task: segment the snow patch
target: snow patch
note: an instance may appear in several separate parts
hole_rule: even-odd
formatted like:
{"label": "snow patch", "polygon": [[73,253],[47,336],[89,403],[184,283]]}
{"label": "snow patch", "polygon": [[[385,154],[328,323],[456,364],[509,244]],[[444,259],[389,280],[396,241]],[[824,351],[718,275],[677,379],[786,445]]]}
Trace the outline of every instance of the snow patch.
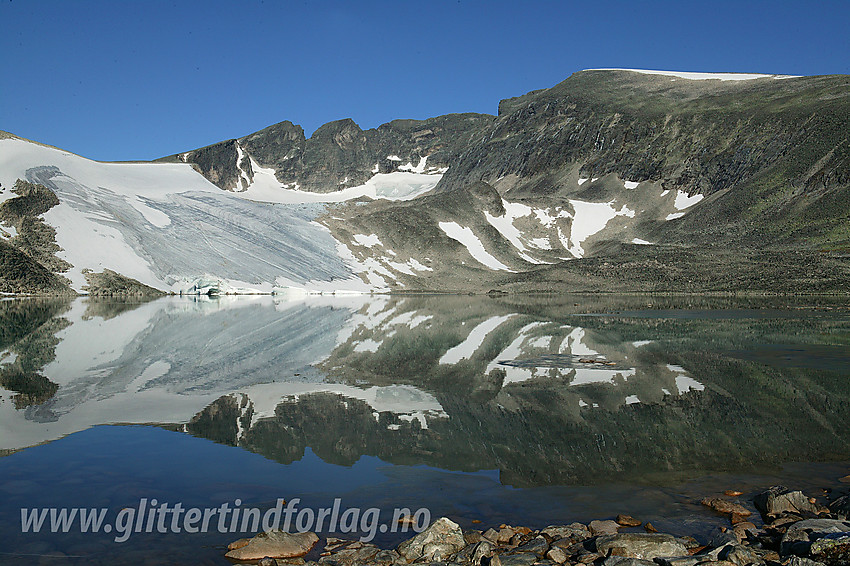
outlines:
{"label": "snow patch", "polygon": [[354,240],[358,245],[368,247],[370,248],[376,245],[384,246],[383,245],[376,234],[367,235],[359,234],[355,234],[353,237]]}
{"label": "snow patch", "polygon": [[750,80],[762,78],[786,79],[789,78],[799,78],[799,76],[789,75],[780,75],[741,73],[717,73],[695,72],[670,71],[658,70],[630,69],[604,68],[606,69],[586,69],[593,71],[629,71],[644,74],[670,76],[692,80],[710,80],[733,81]]}
{"label": "snow patch", "polygon": [[674,207],[678,210],[683,210],[696,204],[703,200],[704,195],[700,194],[696,194],[692,196],[685,192],[678,189],[674,203]]}
{"label": "snow patch", "polygon": [[439,222],[439,227],[448,236],[464,245],[469,253],[476,261],[489,268],[495,270],[503,270],[513,272],[510,268],[499,261],[488,252],[481,241],[474,233],[471,228],[461,226],[455,222]]}
{"label": "snow patch", "polygon": [[465,340],[456,346],[448,350],[439,360],[439,364],[455,364],[465,359],[470,359],[483,343],[486,338],[489,334],[514,315],[513,314],[504,316],[494,316],[476,326],[469,334]]}

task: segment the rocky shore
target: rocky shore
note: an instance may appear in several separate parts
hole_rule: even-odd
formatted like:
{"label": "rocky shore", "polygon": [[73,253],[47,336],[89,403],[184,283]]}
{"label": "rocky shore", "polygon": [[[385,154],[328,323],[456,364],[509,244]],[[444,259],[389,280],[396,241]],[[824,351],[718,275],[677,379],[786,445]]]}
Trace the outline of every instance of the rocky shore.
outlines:
{"label": "rocky shore", "polygon": [[759,515],[754,515],[739,497],[741,492],[727,490],[722,497],[707,497],[700,502],[715,512],[728,517],[728,526],[719,528],[706,540],[661,533],[650,524],[626,515],[618,515],[615,520],[595,520],[587,524],[575,523],[534,530],[526,527],[504,525],[484,530],[464,530],[449,518],[438,518],[427,529],[391,549],[382,549],[370,543],[327,537],[321,549],[319,537],[314,533],[291,534],[275,531],[231,543],[225,556],[233,562],[259,564],[263,566],[289,565],[294,566],[390,566],[412,564],[439,564],[463,566],[740,566],[850,566],[850,494],[840,495],[824,505],[800,492],[775,485],[754,497],[752,503]]}

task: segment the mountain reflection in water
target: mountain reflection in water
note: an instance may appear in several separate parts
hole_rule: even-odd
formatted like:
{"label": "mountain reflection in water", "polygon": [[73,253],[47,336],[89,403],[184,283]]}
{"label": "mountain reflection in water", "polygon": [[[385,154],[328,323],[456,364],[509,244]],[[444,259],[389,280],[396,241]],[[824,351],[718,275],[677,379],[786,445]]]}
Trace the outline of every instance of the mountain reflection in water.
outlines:
{"label": "mountain reflection in water", "polygon": [[829,304],[707,299],[581,298],[550,299],[439,296],[310,297],[299,300],[271,297],[204,299],[168,298],[142,304],[77,299],[71,302],[38,300],[0,301],[0,430],[0,450],[7,452],[51,441],[102,423],[151,423],[245,449],[285,464],[301,460],[308,448],[325,462],[349,466],[368,454],[394,464],[422,464],[453,471],[499,470],[501,483],[520,487],[569,484],[673,480],[713,471],[750,471],[788,461],[841,460],[850,455],[850,382],[848,378],[850,319],[846,311]]}

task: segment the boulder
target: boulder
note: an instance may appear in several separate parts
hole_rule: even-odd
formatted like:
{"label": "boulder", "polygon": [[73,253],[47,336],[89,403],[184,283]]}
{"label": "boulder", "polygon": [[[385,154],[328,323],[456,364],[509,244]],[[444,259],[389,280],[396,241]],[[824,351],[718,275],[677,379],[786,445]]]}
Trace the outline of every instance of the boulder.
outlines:
{"label": "boulder", "polygon": [[765,519],[769,515],[776,515],[786,512],[791,512],[801,514],[817,514],[819,510],[817,506],[809,501],[809,498],[799,491],[792,491],[782,486],[774,486],[755,496],[753,503]]}
{"label": "boulder", "polygon": [[397,549],[398,553],[409,562],[423,559],[431,561],[441,561],[458,552],[466,546],[462,530],[459,525],[444,517],[433,522],[427,529],[408,540],[401,543]]}
{"label": "boulder", "polygon": [[266,557],[277,558],[291,558],[306,555],[315,545],[319,539],[315,533],[309,532],[294,534],[278,531],[270,531],[259,534],[248,541],[248,543],[228,551],[225,556],[230,559],[247,561],[248,560],[259,560]]}
{"label": "boulder", "polygon": [[823,563],[829,566],[850,566],[850,532],[828,534],[812,542],[810,550],[810,555],[813,559]]}
{"label": "boulder", "polygon": [[604,555],[609,555],[650,560],[661,557],[688,556],[687,548],[678,541],[672,535],[654,533],[620,533],[620,534],[601,536],[596,539],[597,551]]}
{"label": "boulder", "polygon": [[807,519],[790,524],[782,539],[780,547],[780,554],[784,556],[791,554],[804,557],[808,557],[813,542],[830,534],[850,532],[850,522],[846,521],[830,519]]}

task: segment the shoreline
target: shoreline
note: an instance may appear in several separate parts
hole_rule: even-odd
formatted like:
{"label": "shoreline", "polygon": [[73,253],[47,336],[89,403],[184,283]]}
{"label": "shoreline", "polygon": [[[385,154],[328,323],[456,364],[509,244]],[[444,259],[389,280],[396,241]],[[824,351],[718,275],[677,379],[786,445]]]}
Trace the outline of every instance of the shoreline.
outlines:
{"label": "shoreline", "polygon": [[447,517],[437,518],[424,530],[391,548],[381,548],[368,538],[346,539],[329,536],[321,539],[314,533],[291,534],[275,530],[228,544],[226,558],[237,564],[308,566],[399,566],[412,563],[485,566],[847,566],[850,562],[850,479],[850,474],[838,480],[848,489],[824,491],[821,498],[808,497],[801,491],[774,485],[745,500],[738,490],[727,490],[721,495],[704,497],[699,503],[725,520],[727,525],[715,528],[709,536],[677,535],[661,532],[650,523],[621,513],[616,518],[549,526],[539,529],[505,524],[484,529],[465,529]]}

